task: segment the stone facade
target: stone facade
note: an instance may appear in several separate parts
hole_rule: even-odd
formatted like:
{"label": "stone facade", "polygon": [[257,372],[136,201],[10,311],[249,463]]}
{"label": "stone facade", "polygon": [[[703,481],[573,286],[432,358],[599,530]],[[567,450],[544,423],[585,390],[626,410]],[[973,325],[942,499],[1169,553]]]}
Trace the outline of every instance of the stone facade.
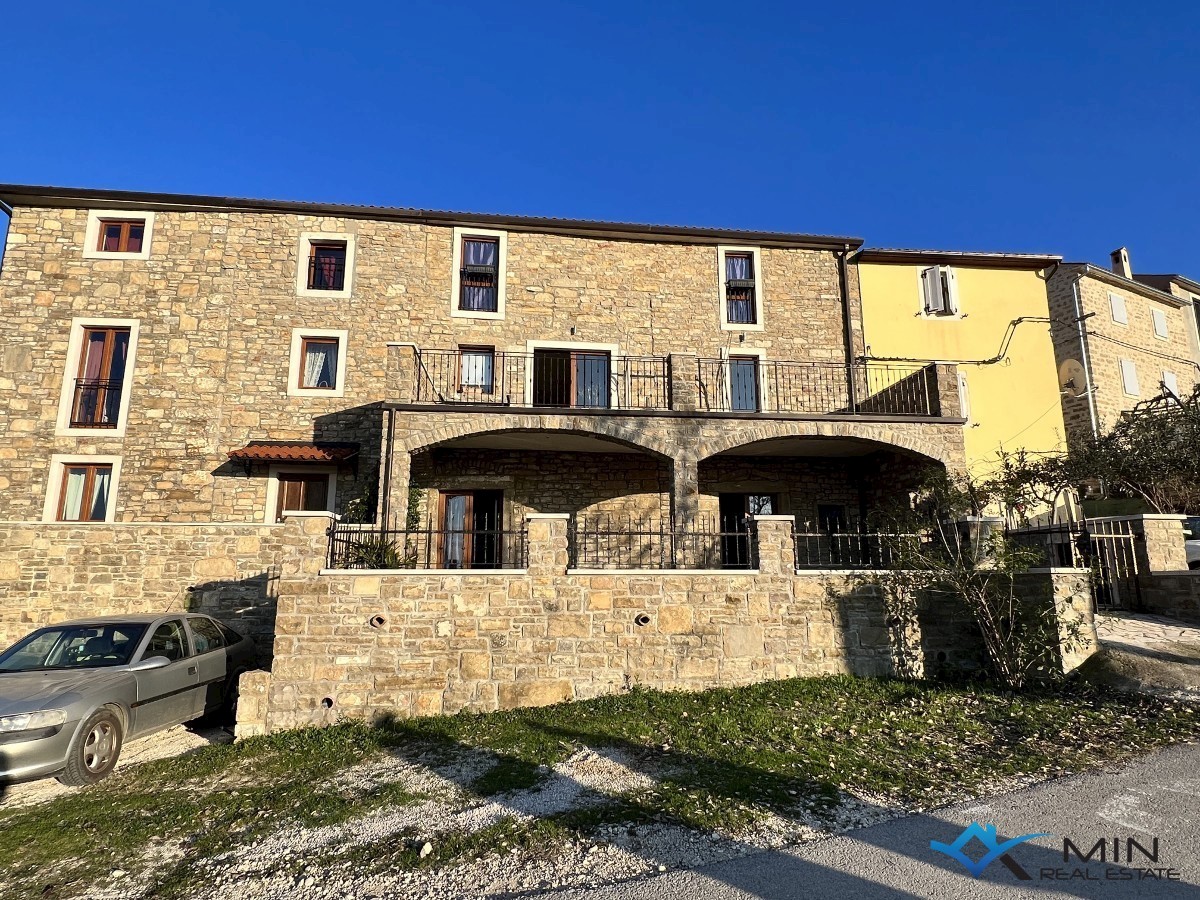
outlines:
{"label": "stone facade", "polygon": [[[1181,396],[1190,393],[1198,379],[1194,314],[1190,302],[1092,266],[1073,264],[1060,266],[1048,284],[1056,358],[1062,376],[1067,361],[1083,363],[1086,358],[1094,391],[1091,403],[1081,387],[1075,395],[1063,395],[1063,414],[1069,442],[1092,436],[1093,407],[1100,434],[1111,428],[1121,413],[1132,409],[1139,402],[1159,395],[1164,371],[1174,373]],[[1136,370],[1138,389],[1136,396],[1126,392],[1121,373],[1121,360],[1131,361]],[[1124,302],[1127,324],[1115,322],[1109,294],[1118,295]],[[1167,338],[1157,337],[1151,311],[1157,311],[1166,322]],[[1086,316],[1083,344],[1076,323],[1078,315]],[[1075,313],[1077,292],[1080,313]]]}
{"label": "stone facade", "polygon": [[[319,572],[319,561],[284,569],[273,672],[249,676],[250,701],[239,720],[239,734],[329,722],[344,716],[413,715],[537,705],[616,692],[634,684],[663,688],[698,689],[795,676],[848,672],[878,676],[892,670],[891,643],[882,604],[870,588],[855,588],[845,573],[796,573],[788,518],[759,518],[760,566],[756,572],[579,573],[567,569],[567,516],[532,517],[529,570],[502,574],[433,575],[421,572]],[[925,603],[919,615],[926,670],[979,668],[978,631],[936,604]],[[1081,610],[1089,608],[1086,573],[1071,571],[1028,575],[1026,592]]]}

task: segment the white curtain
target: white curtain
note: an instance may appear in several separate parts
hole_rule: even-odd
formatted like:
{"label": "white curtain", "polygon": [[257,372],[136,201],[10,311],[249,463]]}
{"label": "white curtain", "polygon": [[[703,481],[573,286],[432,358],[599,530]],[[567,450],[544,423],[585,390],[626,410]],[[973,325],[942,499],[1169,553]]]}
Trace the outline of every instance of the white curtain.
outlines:
{"label": "white curtain", "polygon": [[337,345],[332,343],[319,344],[311,343],[307,347],[307,351],[305,360],[304,383],[305,388],[336,388]]}
{"label": "white curtain", "polygon": [[88,518],[91,521],[101,521],[105,519],[107,510],[111,477],[111,469],[105,468],[96,468],[94,476],[92,494]]}
{"label": "white curtain", "polygon": [[63,489],[65,494],[63,502],[61,517],[62,521],[79,521],[81,517],[81,512],[84,486],[86,478],[86,469],[68,469],[65,484]]}

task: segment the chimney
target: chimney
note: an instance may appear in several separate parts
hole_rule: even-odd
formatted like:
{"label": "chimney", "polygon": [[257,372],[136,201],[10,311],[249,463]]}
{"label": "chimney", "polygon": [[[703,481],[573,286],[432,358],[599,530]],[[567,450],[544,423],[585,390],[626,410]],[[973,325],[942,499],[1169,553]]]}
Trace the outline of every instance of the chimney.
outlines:
{"label": "chimney", "polygon": [[1132,279],[1132,273],[1128,251],[1126,247],[1120,247],[1110,254],[1112,272],[1127,279]]}

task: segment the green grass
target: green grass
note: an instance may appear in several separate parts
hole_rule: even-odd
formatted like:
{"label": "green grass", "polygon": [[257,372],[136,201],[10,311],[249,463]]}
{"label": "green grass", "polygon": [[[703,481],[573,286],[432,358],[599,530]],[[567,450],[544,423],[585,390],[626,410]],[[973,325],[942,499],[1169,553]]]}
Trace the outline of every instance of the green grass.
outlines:
{"label": "green grass", "polygon": [[99,785],[26,810],[0,811],[0,897],[75,896],[113,868],[135,869],[142,849],[155,843],[185,847],[182,860],[162,870],[157,892],[165,896],[187,892],[197,863],[290,824],[327,825],[417,799],[395,784],[355,794],[337,790],[328,783],[343,768],[398,748],[450,761],[465,748],[484,748],[498,755],[499,763],[464,787],[481,798],[534,786],[581,746],[617,748],[643,763],[659,784],[644,795],[527,822],[504,821],[476,834],[444,835],[424,861],[401,835],[384,847],[332,848],[322,861],[370,858],[382,866],[428,867],[471,858],[503,844],[546,850],[567,836],[588,836],[604,824],[668,821],[703,829],[738,830],[766,809],[804,809],[818,816],[835,805],[841,790],[862,791],[890,802],[921,808],[987,791],[1000,778],[1017,775],[1047,777],[1081,770],[1170,742],[1200,738],[1200,706],[1145,696],[1104,694],[1077,683],[1049,692],[1013,694],[983,687],[840,678],[794,680],[700,693],[667,693],[647,690],[540,709],[386,722],[374,727],[354,724],[279,734],[136,767]]}

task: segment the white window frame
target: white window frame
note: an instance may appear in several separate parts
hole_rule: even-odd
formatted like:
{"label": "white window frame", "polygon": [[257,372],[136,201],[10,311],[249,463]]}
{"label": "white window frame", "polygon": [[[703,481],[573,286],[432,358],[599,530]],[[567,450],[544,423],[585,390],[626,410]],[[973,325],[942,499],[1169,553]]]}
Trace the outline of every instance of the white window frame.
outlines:
{"label": "white window frame", "polygon": [[[81,256],[85,259],[114,259],[145,260],[149,259],[154,226],[155,213],[151,211],[123,210],[89,210]],[[110,219],[131,220],[143,219],[144,223],[142,249],[138,252],[105,251],[98,249],[101,221]]]}
{"label": "white window frame", "polygon": [[301,511],[287,512],[288,516],[311,517],[330,517],[336,507],[337,466],[317,465],[306,466],[302,465],[273,464],[268,467],[268,476],[264,524],[276,524],[275,514],[278,505],[280,484],[279,479],[280,474],[298,474],[317,475],[324,474],[328,476],[327,499],[328,510],[323,511]]}
{"label": "white window frame", "polygon": [[1162,384],[1176,396],[1179,396],[1178,378],[1175,372],[1168,370],[1162,370]]}
{"label": "white window frame", "polygon": [[104,524],[116,521],[116,510],[122,463],[122,456],[116,455],[51,454],[48,481],[42,516],[42,522],[84,527],[104,523],[84,521],[60,522],[57,517],[65,468],[70,465],[111,465],[111,481],[108,506],[105,512]]}
{"label": "white window frame", "polygon": [[1108,294],[1110,306],[1110,313],[1112,321],[1117,324],[1128,326],[1128,311],[1125,298],[1121,295],[1111,291]]}
{"label": "white window frame", "polygon": [[[962,316],[956,269],[950,266],[917,267],[916,273],[921,316],[931,319],[956,319]],[[942,309],[931,309],[926,288],[926,272],[935,272],[938,300],[942,305]],[[941,276],[945,272],[948,291],[948,296],[943,296]]]}
{"label": "white window frame", "polygon": [[[312,328],[292,328],[287,389],[288,396],[311,398],[316,397],[344,397],[345,391],[348,351],[348,330]],[[339,341],[336,380],[336,386],[330,389],[318,388],[303,388],[299,387],[301,369],[304,363],[302,350],[304,338],[335,338]]]}
{"label": "white window frame", "polygon": [[969,422],[972,420],[971,411],[971,402],[969,384],[965,373],[960,370],[957,374],[959,399],[960,403],[960,414],[963,419]]}
{"label": "white window frame", "polygon": [[[506,311],[507,249],[507,231],[456,226],[452,231],[452,260],[450,310],[450,317],[489,320],[504,320]],[[461,286],[462,250],[463,239],[477,237],[497,240],[498,245],[497,286],[497,310],[493,312],[459,309]]]}
{"label": "white window frame", "polygon": [[1169,340],[1169,328],[1167,316],[1165,311],[1157,307],[1151,307],[1151,314],[1154,335],[1158,340]]}
{"label": "white window frame", "polygon": [[[81,437],[86,436],[99,440],[124,437],[127,429],[140,326],[140,320],[134,319],[75,317],[72,321],[63,373],[55,432],[56,436]],[[84,332],[87,327],[106,328],[128,328],[130,333],[127,363],[122,383],[118,419],[115,428],[71,428],[70,422],[74,399],[74,391],[82,353]]]}
{"label": "white window frame", "polygon": [[735,348],[721,348],[720,357],[723,363],[724,375],[722,388],[724,408],[731,413],[752,414],[743,410],[736,411],[732,410],[732,368],[729,361],[734,357],[754,357],[758,359],[758,395],[759,405],[758,412],[762,413],[772,411],[768,401],[767,386],[768,382],[766,368],[763,364],[767,358],[767,351],[761,348],[745,347],[740,346]]}
{"label": "white window frame", "polygon": [[[356,235],[348,232],[304,232],[299,236],[296,284],[297,296],[319,298],[347,298],[351,296],[354,284],[356,249]],[[314,243],[346,243],[346,260],[342,291],[308,289],[308,273],[309,261]]]}
{"label": "white window frame", "polygon": [[[1124,358],[1119,358],[1118,363],[1119,373],[1123,391],[1126,396],[1136,397],[1140,397],[1140,384],[1137,373],[1136,365],[1134,361]],[[1133,390],[1130,390],[1131,382]]]}
{"label": "white window frame", "polygon": [[[717,247],[717,271],[720,307],[720,329],[724,331],[745,332],[760,332],[765,330],[765,295],[766,291],[764,273],[762,265],[760,247],[721,245]],[[731,254],[747,254],[751,255],[755,284],[755,324],[729,323],[726,284],[726,255]]]}

